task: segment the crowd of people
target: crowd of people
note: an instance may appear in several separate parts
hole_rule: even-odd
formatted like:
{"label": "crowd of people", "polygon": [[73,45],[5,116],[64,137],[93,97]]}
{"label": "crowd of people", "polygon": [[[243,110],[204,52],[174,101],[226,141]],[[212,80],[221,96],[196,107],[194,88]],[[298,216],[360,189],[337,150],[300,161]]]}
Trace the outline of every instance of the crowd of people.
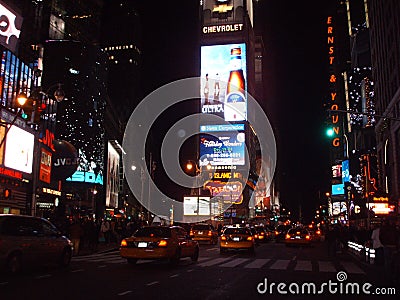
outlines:
{"label": "crowd of people", "polygon": [[328,252],[331,257],[335,256],[339,253],[347,251],[348,243],[350,241],[356,242],[358,244],[375,250],[375,255],[374,264],[384,270],[385,275],[388,280],[400,280],[400,222],[394,218],[387,218],[371,224],[371,228],[368,229],[364,227],[344,226],[339,223],[331,226],[330,227],[326,234],[326,240],[328,248]]}
{"label": "crowd of people", "polygon": [[99,244],[114,244],[119,245],[119,244],[123,238],[130,236],[142,225],[136,221],[123,218],[115,218],[107,219],[105,218],[97,220],[87,217],[77,217],[68,218],[61,222],[55,222],[57,227],[60,229],[62,233],[70,239],[73,244],[74,250],[74,255],[78,255],[84,250],[90,253],[97,252]]}

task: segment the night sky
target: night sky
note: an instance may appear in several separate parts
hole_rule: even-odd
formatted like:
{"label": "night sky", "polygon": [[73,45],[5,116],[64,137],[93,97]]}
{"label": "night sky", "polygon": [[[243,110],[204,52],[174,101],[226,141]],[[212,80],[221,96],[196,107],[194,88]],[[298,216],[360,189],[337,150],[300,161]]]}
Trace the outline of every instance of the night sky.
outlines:
{"label": "night sky", "polygon": [[[266,50],[264,65],[264,93],[266,112],[274,129],[278,152],[277,180],[281,195],[280,199],[284,206],[291,210],[293,215],[298,217],[301,205],[302,216],[306,219],[310,218],[316,205],[325,200],[323,196],[329,189],[329,142],[324,134],[324,122],[326,115],[323,105],[327,98],[328,92],[326,84],[327,72],[326,15],[326,2],[318,0],[305,1],[259,0],[258,31],[262,33]],[[148,1],[140,1],[139,10],[142,16],[143,32],[143,81],[144,95],[169,82],[179,79],[199,75],[199,53],[198,44],[199,28],[197,0],[187,1],[157,1],[157,5]],[[172,110],[166,112],[159,122],[161,128],[175,117],[182,118],[187,111],[181,109],[178,114]],[[196,108],[188,105],[187,112],[194,113]]]}

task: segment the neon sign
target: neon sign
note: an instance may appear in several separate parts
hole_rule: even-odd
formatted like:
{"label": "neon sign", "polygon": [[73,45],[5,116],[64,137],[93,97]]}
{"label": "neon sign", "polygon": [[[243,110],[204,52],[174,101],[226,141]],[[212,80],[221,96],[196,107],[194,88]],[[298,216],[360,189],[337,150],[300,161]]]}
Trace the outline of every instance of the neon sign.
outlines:
{"label": "neon sign", "polygon": [[[332,111],[340,109],[336,100],[337,93],[336,92],[336,86],[337,78],[333,70],[335,69],[333,68],[335,61],[335,43],[333,21],[330,15],[327,20],[327,32],[328,36],[327,40],[328,46],[328,59],[330,68],[332,71],[329,77],[329,84],[332,88],[332,92],[330,94],[330,108]],[[341,144],[339,135],[341,134],[340,130],[339,121],[339,117],[337,113],[333,113],[331,117],[333,128],[332,128],[335,135],[332,141],[333,148],[339,147]]]}
{"label": "neon sign", "polygon": [[76,171],[72,176],[66,179],[68,181],[79,182],[83,182],[90,183],[99,184],[103,185],[103,177],[101,174],[97,174],[97,175],[93,172]]}

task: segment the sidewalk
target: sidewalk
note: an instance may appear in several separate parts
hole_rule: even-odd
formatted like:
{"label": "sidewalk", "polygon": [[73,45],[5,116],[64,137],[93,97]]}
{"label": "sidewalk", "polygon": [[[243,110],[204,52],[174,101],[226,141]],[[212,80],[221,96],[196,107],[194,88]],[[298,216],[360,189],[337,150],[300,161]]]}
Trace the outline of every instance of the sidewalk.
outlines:
{"label": "sidewalk", "polygon": [[92,250],[88,249],[87,245],[83,245],[85,246],[79,250],[79,254],[74,256],[83,256],[98,253],[103,253],[111,251],[118,250],[119,248],[119,243],[113,242],[106,244],[103,242],[99,242],[95,251],[90,251]]}

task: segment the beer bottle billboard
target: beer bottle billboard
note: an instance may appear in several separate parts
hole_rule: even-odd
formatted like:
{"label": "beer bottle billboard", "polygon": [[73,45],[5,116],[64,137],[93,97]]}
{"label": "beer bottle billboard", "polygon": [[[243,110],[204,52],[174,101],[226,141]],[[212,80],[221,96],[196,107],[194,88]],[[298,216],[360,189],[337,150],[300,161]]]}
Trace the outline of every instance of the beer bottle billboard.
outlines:
{"label": "beer bottle billboard", "polygon": [[246,109],[245,86],[245,80],[242,67],[242,61],[241,59],[242,51],[240,46],[235,46],[231,48],[230,55],[230,68],[229,77],[227,83],[224,110],[224,117],[225,121],[241,121],[246,119]]}
{"label": "beer bottle billboard", "polygon": [[201,103],[201,109],[202,113],[214,114],[223,118],[227,121],[242,121],[247,119],[247,104],[246,91],[247,87],[246,80],[246,48],[243,42],[238,44],[209,45],[201,47],[201,81],[200,85]]}

